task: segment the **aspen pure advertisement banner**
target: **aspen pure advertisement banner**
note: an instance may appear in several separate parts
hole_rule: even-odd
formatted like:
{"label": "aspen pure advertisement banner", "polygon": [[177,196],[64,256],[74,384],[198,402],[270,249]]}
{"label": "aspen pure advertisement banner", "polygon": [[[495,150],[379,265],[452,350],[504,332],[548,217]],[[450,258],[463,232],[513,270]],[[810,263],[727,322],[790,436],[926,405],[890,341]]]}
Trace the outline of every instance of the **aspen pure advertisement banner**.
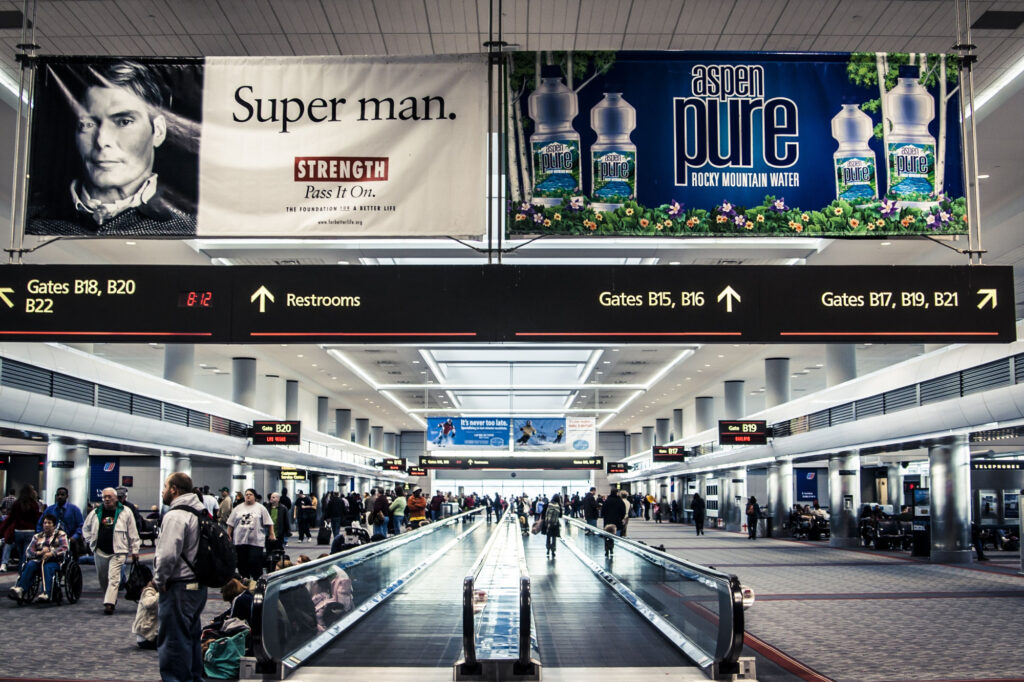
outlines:
{"label": "aspen pure advertisement banner", "polygon": [[44,58],[38,66],[32,122],[29,199],[27,234],[110,237],[139,236],[176,237],[309,237],[479,235],[485,232],[486,59],[480,55],[433,57],[229,57],[188,60]]}
{"label": "aspen pure advertisement banner", "polygon": [[843,54],[561,52],[508,54],[509,233],[517,235],[778,236],[888,237],[896,235],[966,234],[967,228],[963,183],[957,61],[951,55],[865,53]]}
{"label": "aspen pure advertisement banner", "polygon": [[497,449],[508,450],[511,419],[507,417],[498,417],[483,416],[479,417],[430,417],[427,421],[427,450],[476,450]]}
{"label": "aspen pure advertisement banner", "polygon": [[513,449],[517,451],[594,451],[596,447],[596,423],[594,418],[514,418],[512,425]]}

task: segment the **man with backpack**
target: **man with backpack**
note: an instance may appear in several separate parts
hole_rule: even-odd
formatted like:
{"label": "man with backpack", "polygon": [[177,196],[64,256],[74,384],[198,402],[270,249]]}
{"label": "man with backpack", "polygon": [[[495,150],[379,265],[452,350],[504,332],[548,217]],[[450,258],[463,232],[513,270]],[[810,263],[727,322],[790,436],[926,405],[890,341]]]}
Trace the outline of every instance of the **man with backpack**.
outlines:
{"label": "man with backpack", "polygon": [[159,591],[158,618],[159,626],[157,642],[160,676],[163,681],[190,682],[203,679],[204,668],[200,638],[201,632],[200,618],[207,601],[207,586],[199,581],[196,569],[201,530],[199,514],[206,515],[206,508],[194,493],[191,477],[183,472],[176,472],[167,477],[162,493],[163,504],[169,506],[161,525],[161,532],[157,540],[153,586]]}

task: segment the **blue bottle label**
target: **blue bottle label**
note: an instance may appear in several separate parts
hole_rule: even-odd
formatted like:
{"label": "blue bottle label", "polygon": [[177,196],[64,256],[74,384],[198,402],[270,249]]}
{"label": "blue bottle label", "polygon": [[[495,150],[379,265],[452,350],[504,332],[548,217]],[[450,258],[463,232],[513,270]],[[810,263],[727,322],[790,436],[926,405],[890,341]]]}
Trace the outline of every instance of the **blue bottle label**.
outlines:
{"label": "blue bottle label", "polygon": [[925,201],[933,197],[935,190],[935,144],[891,142],[888,145],[889,197],[906,201]]}
{"label": "blue bottle label", "polygon": [[567,139],[532,143],[534,178],[534,197],[558,197],[565,193],[579,192],[580,186],[580,144],[578,140]]}
{"label": "blue bottle label", "polygon": [[861,156],[859,157],[839,157],[834,159],[836,178],[836,186],[837,198],[849,201],[854,200],[872,199],[877,197],[876,172],[874,156]]}
{"label": "blue bottle label", "polygon": [[636,197],[636,150],[605,150],[598,152],[592,152],[593,186],[592,196],[595,201],[610,202],[622,202]]}

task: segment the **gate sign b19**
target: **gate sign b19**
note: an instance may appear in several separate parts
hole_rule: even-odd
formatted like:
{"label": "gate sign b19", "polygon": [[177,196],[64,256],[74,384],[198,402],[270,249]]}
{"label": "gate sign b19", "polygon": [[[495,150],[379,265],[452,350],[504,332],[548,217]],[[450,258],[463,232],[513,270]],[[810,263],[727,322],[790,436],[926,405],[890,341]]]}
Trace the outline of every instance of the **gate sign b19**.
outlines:
{"label": "gate sign b19", "polygon": [[392,459],[385,459],[381,461],[381,466],[384,471],[405,471],[407,462],[405,458],[394,458]]}
{"label": "gate sign b19", "polygon": [[252,429],[252,441],[254,445],[260,444],[269,445],[295,445],[300,443],[300,421],[254,421]]}
{"label": "gate sign b19", "polygon": [[719,444],[739,444],[746,445],[767,443],[767,434],[766,421],[727,421],[719,420]]}

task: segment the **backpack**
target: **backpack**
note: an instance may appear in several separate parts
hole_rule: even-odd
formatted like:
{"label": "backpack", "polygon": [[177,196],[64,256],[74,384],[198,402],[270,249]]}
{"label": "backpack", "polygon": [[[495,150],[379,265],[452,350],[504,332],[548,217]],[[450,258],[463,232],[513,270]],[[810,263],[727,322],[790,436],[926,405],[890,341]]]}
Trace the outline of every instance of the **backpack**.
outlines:
{"label": "backpack", "polygon": [[198,543],[195,563],[190,563],[183,553],[182,558],[196,576],[197,581],[208,587],[220,588],[235,576],[237,565],[236,554],[232,540],[224,529],[210,517],[205,509],[201,511],[188,506],[178,506],[169,511],[181,510],[190,512],[198,519]]}

